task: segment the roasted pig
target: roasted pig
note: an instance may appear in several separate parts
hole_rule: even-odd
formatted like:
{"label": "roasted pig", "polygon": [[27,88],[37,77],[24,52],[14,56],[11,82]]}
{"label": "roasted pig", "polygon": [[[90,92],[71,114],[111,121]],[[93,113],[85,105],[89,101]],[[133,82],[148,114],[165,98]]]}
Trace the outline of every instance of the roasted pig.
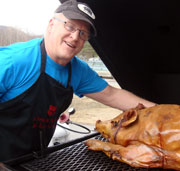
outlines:
{"label": "roasted pig", "polygon": [[155,107],[145,108],[141,103],[135,108],[131,109],[124,112],[115,118],[111,120],[107,121],[102,121],[98,120],[96,123],[96,128],[99,133],[108,140],[106,142],[94,139],[90,139],[85,142],[89,149],[96,151],[102,151],[109,157],[115,160],[128,164],[133,167],[152,168],[159,168],[180,170],[180,105],[172,105],[164,104],[153,106]]}

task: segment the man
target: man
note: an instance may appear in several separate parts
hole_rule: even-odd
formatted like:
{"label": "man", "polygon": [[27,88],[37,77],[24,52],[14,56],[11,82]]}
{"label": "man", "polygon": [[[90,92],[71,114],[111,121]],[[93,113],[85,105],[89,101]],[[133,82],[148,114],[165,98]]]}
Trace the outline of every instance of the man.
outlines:
{"label": "man", "polygon": [[107,84],[107,82],[99,77],[95,72],[91,70],[87,64],[74,56],[83,48],[85,42],[92,36],[96,36],[96,30],[93,22],[95,16],[87,4],[82,3],[71,0],[64,3],[58,7],[52,19],[50,19],[46,32],[43,39],[36,39],[22,43],[18,43],[5,47],[0,48],[0,66],[1,70],[0,77],[0,149],[0,161],[6,161],[37,150],[46,147],[51,139],[58,119],[60,114],[65,111],[70,104],[74,93],[80,97],[86,96],[102,103],[118,109],[125,110],[129,108],[134,107],[139,103],[143,103],[147,107],[155,105],[153,103],[136,96],[126,90],[114,88]]}

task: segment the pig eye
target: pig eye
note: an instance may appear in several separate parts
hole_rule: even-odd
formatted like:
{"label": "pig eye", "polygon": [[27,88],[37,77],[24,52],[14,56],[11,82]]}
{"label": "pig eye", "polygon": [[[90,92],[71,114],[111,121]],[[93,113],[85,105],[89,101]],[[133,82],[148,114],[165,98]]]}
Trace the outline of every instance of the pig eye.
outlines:
{"label": "pig eye", "polygon": [[117,127],[119,123],[120,122],[115,121],[111,121],[113,127]]}
{"label": "pig eye", "polygon": [[118,126],[118,122],[114,122],[114,126]]}

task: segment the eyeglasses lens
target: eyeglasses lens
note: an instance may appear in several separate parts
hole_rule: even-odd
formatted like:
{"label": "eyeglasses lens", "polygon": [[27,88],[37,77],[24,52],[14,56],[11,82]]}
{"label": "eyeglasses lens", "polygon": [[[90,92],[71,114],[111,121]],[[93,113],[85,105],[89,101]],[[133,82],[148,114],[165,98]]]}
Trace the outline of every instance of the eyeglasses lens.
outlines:
{"label": "eyeglasses lens", "polygon": [[[73,33],[77,30],[79,29],[76,29],[74,25],[68,22],[67,22],[63,24],[65,25],[64,26],[66,30],[72,33]],[[79,35],[81,39],[86,41],[87,40],[88,40],[90,36],[89,35],[88,33],[82,30],[78,30],[80,31],[79,34]]]}

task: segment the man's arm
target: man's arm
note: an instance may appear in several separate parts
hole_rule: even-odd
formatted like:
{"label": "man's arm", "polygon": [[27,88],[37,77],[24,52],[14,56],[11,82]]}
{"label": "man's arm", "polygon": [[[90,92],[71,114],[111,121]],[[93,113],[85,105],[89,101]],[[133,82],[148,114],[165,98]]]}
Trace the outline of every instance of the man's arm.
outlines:
{"label": "man's arm", "polygon": [[130,108],[136,107],[139,104],[137,103],[141,103],[146,107],[150,107],[155,105],[155,103],[149,101],[141,98],[137,96],[130,92],[123,89],[115,88],[109,85],[105,88],[105,89],[99,92],[95,93],[86,94],[84,95],[95,100],[99,102],[112,107],[115,108],[122,110],[126,110]]}

